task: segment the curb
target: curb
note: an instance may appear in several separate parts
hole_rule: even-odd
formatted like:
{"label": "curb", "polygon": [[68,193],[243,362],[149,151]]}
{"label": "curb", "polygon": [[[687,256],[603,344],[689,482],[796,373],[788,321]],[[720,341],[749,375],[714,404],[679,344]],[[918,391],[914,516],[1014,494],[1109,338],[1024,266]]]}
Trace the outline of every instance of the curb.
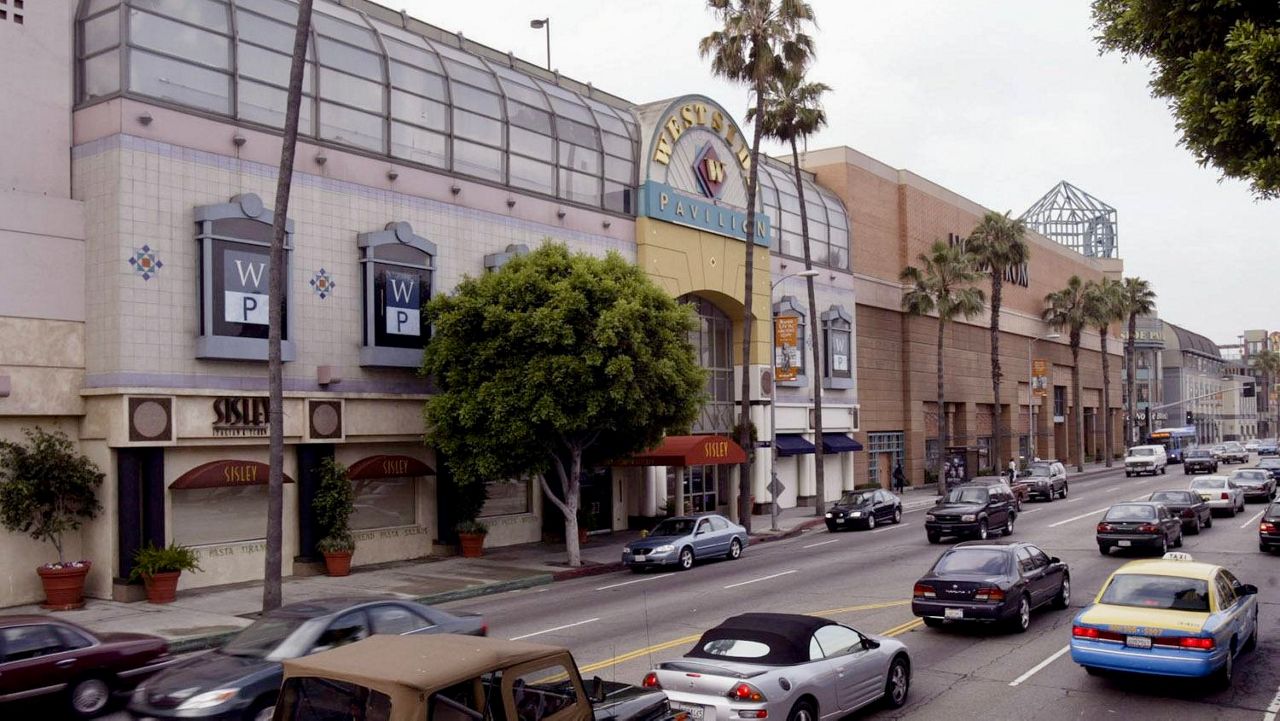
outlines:
{"label": "curb", "polygon": [[176,640],[169,642],[168,649],[171,654],[180,654],[206,650],[218,647],[225,641],[235,635],[238,630]]}
{"label": "curb", "polygon": [[751,536],[751,540],[757,543],[765,543],[793,538],[811,529],[825,524],[825,519],[816,517],[800,523],[791,529],[777,533],[761,534]]}

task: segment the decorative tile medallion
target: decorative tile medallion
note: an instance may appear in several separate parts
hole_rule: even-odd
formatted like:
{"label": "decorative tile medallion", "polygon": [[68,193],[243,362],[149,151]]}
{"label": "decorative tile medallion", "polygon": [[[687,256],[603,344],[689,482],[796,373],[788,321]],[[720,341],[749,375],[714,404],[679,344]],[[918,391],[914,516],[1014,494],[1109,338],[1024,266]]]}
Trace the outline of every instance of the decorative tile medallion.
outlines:
{"label": "decorative tile medallion", "polygon": [[157,253],[147,245],[144,244],[140,249],[135,248],[133,254],[127,261],[137,273],[141,275],[144,281],[157,274],[159,269],[163,267],[163,263],[159,259]]}
{"label": "decorative tile medallion", "polygon": [[333,278],[324,268],[320,268],[309,281],[314,293],[320,298],[324,299],[334,292],[335,284]]}

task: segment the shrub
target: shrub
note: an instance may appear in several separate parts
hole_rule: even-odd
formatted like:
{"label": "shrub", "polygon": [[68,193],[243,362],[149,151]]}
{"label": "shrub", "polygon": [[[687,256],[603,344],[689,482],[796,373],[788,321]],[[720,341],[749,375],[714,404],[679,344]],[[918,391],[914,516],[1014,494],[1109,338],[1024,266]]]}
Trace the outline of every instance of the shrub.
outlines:
{"label": "shrub", "polygon": [[324,534],[316,546],[321,553],[348,552],[354,550],[355,544],[350,532],[349,522],[354,506],[355,494],[348,476],[346,467],[330,458],[325,458],[321,465],[319,482],[315,496],[312,501],[312,507],[316,515],[317,522]]}
{"label": "shrub", "polygon": [[474,519],[458,523],[455,529],[458,534],[473,534],[484,535],[488,533],[488,528],[484,523]]}
{"label": "shrub", "polygon": [[201,571],[196,553],[191,548],[172,543],[165,547],[159,547],[149,543],[134,553],[134,567],[129,578],[133,581],[160,573],[180,571]]}

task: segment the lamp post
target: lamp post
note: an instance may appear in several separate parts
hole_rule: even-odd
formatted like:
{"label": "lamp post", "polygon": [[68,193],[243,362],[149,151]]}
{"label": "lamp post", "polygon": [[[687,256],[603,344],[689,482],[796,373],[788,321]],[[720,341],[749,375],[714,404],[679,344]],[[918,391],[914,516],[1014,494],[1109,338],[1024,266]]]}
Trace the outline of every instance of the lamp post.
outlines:
{"label": "lamp post", "polygon": [[[772,387],[770,409],[771,449],[770,468],[771,530],[775,531],[779,530],[778,521],[779,510],[775,490],[777,482],[776,466],[777,450],[776,415],[777,396],[776,371],[776,315],[771,311],[771,342],[770,355]],[[783,275],[771,284],[770,300],[772,309],[773,293],[779,284],[793,277],[811,278],[819,275],[819,271],[811,269]],[[821,449],[816,449],[817,454],[821,454]],[[814,382],[821,382],[816,377]],[[803,349],[801,353],[803,358]]]}
{"label": "lamp post", "polygon": [[530,27],[534,29],[545,29],[546,33],[546,62],[547,70],[551,71],[550,29],[550,17],[541,19],[534,19],[530,21]]}
{"label": "lamp post", "polygon": [[1036,439],[1034,421],[1034,389],[1033,362],[1034,344],[1040,340],[1057,340],[1062,336],[1057,332],[1028,338],[1028,411],[1029,449],[1030,457],[1028,461],[1036,459]]}

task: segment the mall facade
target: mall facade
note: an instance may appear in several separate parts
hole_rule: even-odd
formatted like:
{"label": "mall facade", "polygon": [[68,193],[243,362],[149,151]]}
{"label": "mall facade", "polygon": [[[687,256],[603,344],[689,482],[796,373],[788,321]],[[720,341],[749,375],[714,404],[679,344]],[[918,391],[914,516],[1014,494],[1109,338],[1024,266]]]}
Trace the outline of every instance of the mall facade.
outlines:
{"label": "mall facade", "polygon": [[[827,500],[866,482],[886,484],[891,463],[903,461],[914,484],[921,482],[930,437],[933,321],[902,316],[897,273],[934,239],[968,235],[983,208],[941,187],[845,148],[807,153],[801,174],[816,269],[817,310],[806,300],[796,179],[789,164],[764,160],[755,238],[753,318],[743,312],[748,141],[734,111],[696,93],[638,105],[365,0],[316,2],[288,227],[285,312],[285,575],[312,569],[318,531],[310,505],[324,458],[347,464],[356,490],[356,566],[421,557],[446,550],[452,525],[448,463],[434,452],[421,415],[432,384],[417,374],[426,328],[421,303],[546,242],[631,259],[699,318],[691,340],[707,376],[707,402],[690,433],[586,475],[583,500],[590,529],[603,533],[643,523],[667,508],[735,512],[738,462],[751,452],[751,486],[757,505],[768,503],[770,470],[777,469],[781,506],[813,503],[815,462],[824,462]],[[87,591],[95,597],[137,598],[137,587],[125,582],[139,546],[173,541],[197,548],[204,572],[183,575],[183,589],[259,580],[265,553],[267,258],[295,5],[287,0],[85,0],[12,6],[0,22],[1,118],[10,138],[0,155],[0,438],[15,439],[29,426],[63,429],[103,471],[102,513],[68,542],[68,555],[94,561]],[[1038,300],[1073,274],[1096,279],[1113,269],[1037,238],[1024,283],[1006,294],[1007,407],[1025,407],[1025,384],[1014,382],[1027,338],[1043,334]],[[958,442],[980,444],[990,430],[985,330],[980,319],[955,326],[948,339],[952,394],[944,411]],[[491,545],[537,542],[562,526],[534,482],[494,478],[484,516]],[[0,535],[0,606],[39,600],[35,567],[53,550],[16,533]],[[1037,455],[1061,454],[1067,439],[1067,347],[1041,341],[1035,354],[1051,359],[1054,411],[1036,416]],[[731,440],[744,324],[752,323],[748,386],[759,447],[743,450]],[[1084,355],[1086,418],[1098,419],[1098,353],[1093,336]],[[812,388],[823,387],[824,449],[813,446]],[[776,402],[779,457],[768,446],[771,402]],[[813,338],[823,339],[822,363],[811,363]],[[775,348],[768,309],[781,320]]]}

